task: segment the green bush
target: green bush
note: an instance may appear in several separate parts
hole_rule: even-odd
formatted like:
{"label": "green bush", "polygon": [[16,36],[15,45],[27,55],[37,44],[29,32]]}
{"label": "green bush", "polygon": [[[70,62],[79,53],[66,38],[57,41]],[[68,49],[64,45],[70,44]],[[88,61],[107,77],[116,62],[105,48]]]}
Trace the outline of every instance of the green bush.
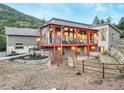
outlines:
{"label": "green bush", "polygon": [[11,50],[11,54],[8,56],[12,56],[17,55],[16,51],[13,50],[12,52]]}
{"label": "green bush", "polygon": [[5,51],[6,49],[6,37],[2,35],[0,35],[0,51]]}
{"label": "green bush", "polygon": [[43,56],[40,54],[36,54],[35,52],[30,56],[31,60],[38,60],[42,59],[47,58],[47,56]]}

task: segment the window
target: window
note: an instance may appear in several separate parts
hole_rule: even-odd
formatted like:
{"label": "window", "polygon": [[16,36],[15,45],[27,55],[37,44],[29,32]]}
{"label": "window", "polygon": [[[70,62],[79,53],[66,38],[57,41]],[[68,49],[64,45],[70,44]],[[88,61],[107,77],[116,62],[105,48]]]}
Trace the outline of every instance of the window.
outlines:
{"label": "window", "polygon": [[23,43],[16,43],[16,44],[15,48],[18,49],[23,49],[24,48]]}
{"label": "window", "polygon": [[105,41],[106,39],[106,29],[101,29],[101,41]]}

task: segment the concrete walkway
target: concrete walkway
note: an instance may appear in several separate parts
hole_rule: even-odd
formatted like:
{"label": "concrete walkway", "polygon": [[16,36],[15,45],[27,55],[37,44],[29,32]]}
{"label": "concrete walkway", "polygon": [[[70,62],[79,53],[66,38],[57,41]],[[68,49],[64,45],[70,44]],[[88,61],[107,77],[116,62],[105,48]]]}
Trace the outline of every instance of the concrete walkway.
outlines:
{"label": "concrete walkway", "polygon": [[17,58],[30,55],[31,54],[21,54],[21,55],[9,56],[4,57],[0,57],[0,60],[7,60],[15,58]]}

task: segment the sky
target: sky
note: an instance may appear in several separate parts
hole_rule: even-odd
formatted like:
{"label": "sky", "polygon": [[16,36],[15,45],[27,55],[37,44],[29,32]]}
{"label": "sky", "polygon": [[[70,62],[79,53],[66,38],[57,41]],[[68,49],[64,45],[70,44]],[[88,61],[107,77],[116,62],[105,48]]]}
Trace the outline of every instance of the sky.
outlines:
{"label": "sky", "polygon": [[92,3],[94,4],[90,3],[91,4],[85,3],[63,3],[59,4],[55,3],[7,3],[5,4],[16,9],[26,14],[34,16],[41,19],[45,18],[47,20],[51,19],[52,17],[64,19],[74,21],[85,23],[91,24],[93,20],[94,17],[97,16],[101,19],[105,19],[109,17],[110,15],[112,19],[112,22],[117,24],[122,16],[124,16],[124,4],[118,3],[113,4],[111,3]]}

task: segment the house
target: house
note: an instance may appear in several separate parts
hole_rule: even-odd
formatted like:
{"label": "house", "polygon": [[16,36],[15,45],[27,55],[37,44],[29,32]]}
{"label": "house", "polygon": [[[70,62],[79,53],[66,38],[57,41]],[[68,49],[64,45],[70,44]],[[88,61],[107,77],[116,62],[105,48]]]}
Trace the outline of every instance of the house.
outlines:
{"label": "house", "polygon": [[89,55],[89,52],[92,51],[98,51],[98,42],[97,37],[98,37],[97,33],[98,31],[97,29],[93,29],[87,28],[92,25],[86,24],[75,22],[59,19],[54,18],[44,25],[45,26],[40,27],[40,33],[43,38],[42,37],[41,46],[42,48],[46,48],[53,52],[54,58],[54,62],[57,63],[59,62],[62,63],[62,57],[63,55],[72,57],[77,56],[82,56]]}
{"label": "house", "polygon": [[8,27],[5,27],[6,35],[6,40],[7,44],[6,42],[7,55],[11,54],[12,51],[14,51],[19,54],[23,53],[27,53],[29,52],[29,48],[33,47],[37,47],[38,41],[37,43],[37,38],[39,38],[39,34],[38,29],[23,28]]}
{"label": "house", "polygon": [[54,63],[62,63],[62,56],[71,56],[69,57],[78,56],[83,56],[88,55],[89,57],[89,53],[93,51],[99,52],[104,53],[102,52],[108,51],[109,47],[110,49],[112,45],[113,45],[115,41],[117,42],[120,38],[120,31],[112,25],[110,24],[106,24],[94,26],[93,25],[76,22],[60,19],[56,18],[52,18],[52,19],[42,26],[40,28],[40,34],[43,38],[42,37],[40,45],[42,48],[46,48],[49,50],[53,52],[54,58]]}
{"label": "house", "polygon": [[76,57],[83,56],[89,56],[89,53],[92,52],[99,52],[104,53],[104,52],[109,50],[114,44],[120,40],[120,32],[117,28],[110,24],[103,24],[94,26],[94,25],[77,22],[70,21],[56,18],[52,18],[52,19],[42,26],[41,26],[39,30],[38,29],[22,28],[7,27],[5,28],[6,32],[7,42],[7,54],[9,54],[12,52],[10,51],[15,51],[18,53],[29,53],[29,49],[32,47],[36,47],[40,46],[42,48],[49,50],[53,53],[54,58],[54,63],[62,63],[62,56]]}

